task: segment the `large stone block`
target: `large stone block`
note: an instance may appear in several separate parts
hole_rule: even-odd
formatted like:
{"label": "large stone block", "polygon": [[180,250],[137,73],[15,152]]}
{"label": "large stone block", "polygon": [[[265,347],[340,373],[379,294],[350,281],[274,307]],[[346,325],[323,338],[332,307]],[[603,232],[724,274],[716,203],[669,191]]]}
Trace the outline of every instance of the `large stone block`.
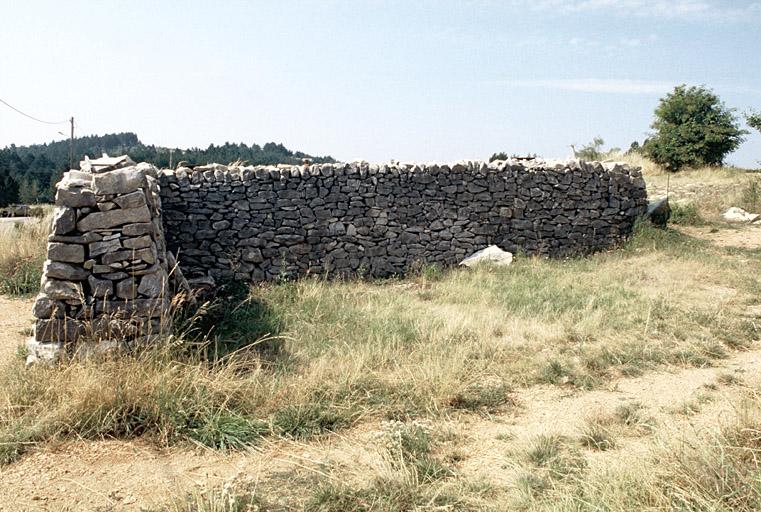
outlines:
{"label": "large stone block", "polygon": [[73,263],[83,263],[85,259],[85,254],[84,247],[81,245],[60,243],[58,242],[52,242],[48,244],[48,258],[53,261]]}
{"label": "large stone block", "polygon": [[123,209],[138,208],[142,206],[146,205],[146,198],[145,193],[141,190],[137,190],[134,192],[117,197],[113,200],[119,207]]}
{"label": "large stone block", "polygon": [[66,281],[62,281],[51,279],[46,279],[42,287],[42,292],[49,298],[53,300],[68,300],[75,301],[83,299],[83,293],[81,285]]}
{"label": "large stone block", "polygon": [[59,206],[63,206],[75,208],[92,207],[96,205],[96,200],[95,195],[92,190],[81,188],[72,188],[68,189],[59,187],[56,192],[55,204]]}
{"label": "large stone block", "polygon": [[76,211],[72,208],[63,206],[55,207],[52,225],[52,231],[54,235],[66,235],[75,229],[76,225]]}
{"label": "large stone block", "polygon": [[43,270],[45,277],[65,281],[82,281],[87,279],[90,273],[82,267],[56,261],[47,260],[44,265]]}
{"label": "large stone block", "polygon": [[77,225],[77,229],[82,232],[108,229],[120,226],[126,224],[150,222],[151,218],[150,212],[147,206],[143,206],[138,208],[113,210],[104,212],[97,212],[91,213],[79,221]]}
{"label": "large stone block", "polygon": [[128,194],[146,186],[147,184],[145,172],[135,167],[128,167],[120,169],[93,175],[93,182],[92,187],[95,194],[103,195],[110,194]]}

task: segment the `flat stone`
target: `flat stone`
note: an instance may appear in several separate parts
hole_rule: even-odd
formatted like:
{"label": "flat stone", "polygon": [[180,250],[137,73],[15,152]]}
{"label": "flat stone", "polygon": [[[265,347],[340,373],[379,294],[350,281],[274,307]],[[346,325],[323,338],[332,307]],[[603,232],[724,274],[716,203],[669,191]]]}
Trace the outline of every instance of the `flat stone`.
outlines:
{"label": "flat stone", "polygon": [[95,195],[91,190],[82,188],[74,188],[68,189],[59,187],[56,192],[55,203],[58,206],[63,206],[75,208],[88,207],[92,207],[96,205],[96,200]]}
{"label": "flat stone", "polygon": [[96,314],[108,313],[116,317],[127,318],[136,317],[155,318],[160,317],[166,313],[166,309],[165,304],[162,299],[135,299],[124,301],[96,301]]}
{"label": "flat stone", "polygon": [[102,241],[93,243],[89,245],[89,255],[91,258],[105,254],[110,252],[115,251],[121,248],[121,243],[119,239],[106,240]]}
{"label": "flat stone", "polygon": [[123,299],[133,299],[137,297],[138,289],[137,291],[138,286],[134,279],[129,278],[116,283],[116,297]]}
{"label": "flat stone", "polygon": [[146,205],[146,196],[142,190],[137,190],[128,194],[117,197],[113,200],[120,208],[124,209],[137,208]]}
{"label": "flat stone", "polygon": [[109,273],[105,273],[100,276],[111,281],[117,281],[128,278],[129,277],[127,273],[121,272],[113,272]]}
{"label": "flat stone", "polygon": [[138,223],[136,224],[130,224],[123,226],[122,231],[123,235],[131,237],[135,236],[139,236],[151,233],[153,225],[150,223]]}
{"label": "flat stone", "polygon": [[43,270],[44,274],[47,278],[56,279],[64,281],[79,281],[86,280],[90,274],[88,271],[81,267],[61,262],[48,260],[44,263]]}
{"label": "flat stone", "polygon": [[48,239],[51,242],[55,242],[77,244],[88,244],[92,242],[98,241],[102,239],[102,236],[100,234],[93,232],[89,232],[82,235],[69,235],[71,236],[53,235],[49,236]]}
{"label": "flat stone", "polygon": [[137,238],[133,238],[125,239],[123,244],[125,248],[132,249],[139,249],[146,248],[150,247],[152,241],[150,236],[145,235]]}
{"label": "flat stone", "polygon": [[104,202],[99,202],[97,205],[99,211],[109,211],[113,210],[117,208],[117,206],[114,202],[108,201]]}
{"label": "flat stone", "polygon": [[103,230],[126,224],[141,222],[149,222],[151,218],[150,212],[146,205],[139,208],[114,210],[105,212],[95,212],[88,215],[78,222],[77,227],[78,230],[84,232],[95,230]]}
{"label": "flat stone", "polygon": [[79,300],[83,297],[81,285],[70,282],[51,279],[47,279],[42,286],[42,292],[49,298],[53,300]]}
{"label": "flat stone", "polygon": [[264,261],[263,255],[260,249],[256,248],[250,248],[243,251],[242,258],[244,261],[252,263],[260,263]]}
{"label": "flat stone", "polygon": [[76,211],[72,208],[63,206],[55,207],[53,219],[52,228],[53,235],[66,235],[75,229],[76,225]]}
{"label": "flat stone", "polygon": [[67,343],[76,341],[81,329],[81,324],[76,320],[69,318],[61,319],[39,319],[35,322],[34,337],[38,342],[43,342],[48,343],[52,342]]}
{"label": "flat stone", "polygon": [[106,279],[99,279],[91,275],[88,278],[88,282],[92,296],[103,299],[113,295],[113,284],[110,280]]}
{"label": "flat stone", "polygon": [[80,245],[68,244],[53,242],[48,244],[48,258],[54,261],[74,263],[82,263],[85,259],[85,254],[84,247]]}
{"label": "flat stone", "polygon": [[166,285],[166,275],[162,272],[151,274],[149,274],[142,277],[138,291],[143,296],[152,298],[160,296],[164,292]]}
{"label": "flat stone", "polygon": [[94,175],[92,188],[95,194],[128,194],[146,185],[146,177],[145,172],[140,170],[135,167],[124,168]]}
{"label": "flat stone", "polygon": [[62,317],[64,312],[64,308],[63,304],[50,298],[43,294],[39,294],[36,299],[33,305],[32,312],[34,317],[40,319],[48,319],[52,317]]}

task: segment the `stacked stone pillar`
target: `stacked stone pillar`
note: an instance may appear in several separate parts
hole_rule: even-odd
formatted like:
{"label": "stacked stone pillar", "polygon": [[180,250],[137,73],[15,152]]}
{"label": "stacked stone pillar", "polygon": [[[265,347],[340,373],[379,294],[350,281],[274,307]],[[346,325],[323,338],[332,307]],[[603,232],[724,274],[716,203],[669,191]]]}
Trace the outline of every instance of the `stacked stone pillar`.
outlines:
{"label": "stacked stone pillar", "polygon": [[81,167],[90,171],[68,171],[57,187],[55,209],[40,292],[34,304],[34,337],[28,341],[29,361],[56,359],[63,354],[84,350],[97,351],[138,343],[148,343],[169,329],[169,302],[171,298],[168,277],[172,269],[168,260],[161,221],[161,208],[156,168],[149,164],[135,164],[127,158],[106,160],[108,165],[91,165],[87,160]]}

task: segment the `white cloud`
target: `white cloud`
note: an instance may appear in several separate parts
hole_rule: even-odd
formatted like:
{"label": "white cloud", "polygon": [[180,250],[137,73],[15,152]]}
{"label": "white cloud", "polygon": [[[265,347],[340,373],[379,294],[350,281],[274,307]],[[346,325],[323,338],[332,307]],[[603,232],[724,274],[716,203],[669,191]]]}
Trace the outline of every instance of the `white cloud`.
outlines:
{"label": "white cloud", "polygon": [[668,19],[729,21],[761,21],[761,2],[728,2],[724,3],[712,0],[537,0],[516,0],[516,3],[536,9],[564,13],[586,13],[598,11],[612,11],[622,16],[652,17]]}
{"label": "white cloud", "polygon": [[510,87],[528,87],[594,93],[631,94],[644,94],[653,95],[662,94],[671,90],[676,84],[669,82],[650,81],[646,80],[614,79],[602,79],[588,78],[586,79],[558,79],[536,80],[516,80],[500,82]]}

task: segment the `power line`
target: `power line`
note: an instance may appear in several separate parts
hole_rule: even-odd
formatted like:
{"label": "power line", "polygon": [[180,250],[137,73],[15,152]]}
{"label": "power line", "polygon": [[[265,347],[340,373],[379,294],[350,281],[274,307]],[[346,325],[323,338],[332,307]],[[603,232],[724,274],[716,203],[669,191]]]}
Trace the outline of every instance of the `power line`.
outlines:
{"label": "power line", "polygon": [[61,124],[65,124],[70,122],[70,120],[59,121],[57,122],[52,122],[39,119],[24,112],[11,105],[2,99],[0,97],[0,102],[4,104],[8,107],[20,114],[33,120],[45,124],[54,125]]}

